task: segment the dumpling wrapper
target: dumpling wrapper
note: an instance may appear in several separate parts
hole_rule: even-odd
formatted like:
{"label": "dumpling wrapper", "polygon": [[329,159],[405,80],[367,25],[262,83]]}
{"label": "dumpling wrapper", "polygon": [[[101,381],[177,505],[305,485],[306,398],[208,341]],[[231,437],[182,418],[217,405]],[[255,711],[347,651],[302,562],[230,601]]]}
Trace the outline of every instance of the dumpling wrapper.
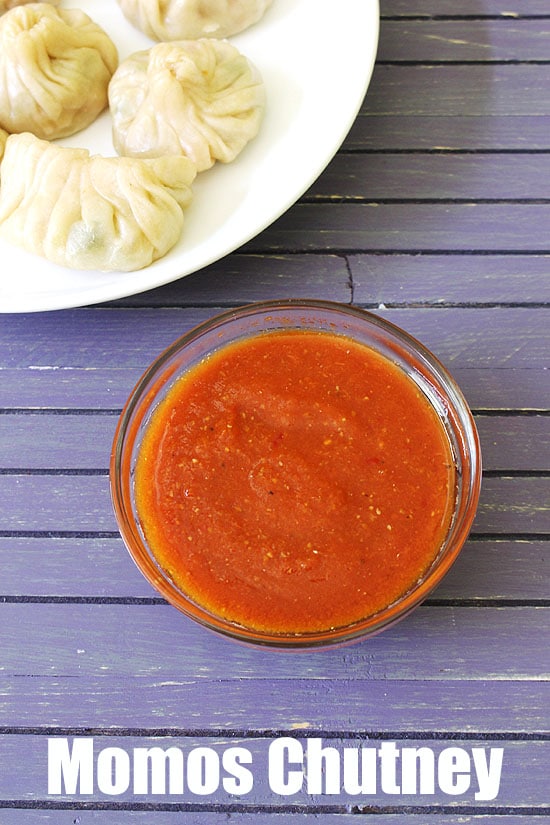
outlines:
{"label": "dumpling wrapper", "polygon": [[153,39],[164,41],[209,37],[226,38],[244,30],[260,20],[273,0],[117,0],[126,18],[137,28]]}
{"label": "dumpling wrapper", "polygon": [[108,104],[107,90],[110,79],[118,64],[118,51],[109,35],[86,14],[78,9],[57,9],[48,3],[31,3],[13,8],[0,17],[0,126],[11,133],[30,132],[41,138],[50,140],[74,134],[92,123]]}
{"label": "dumpling wrapper", "polygon": [[9,134],[4,130],[0,128],[0,162],[1,162],[4,154],[5,148],[6,143],[9,136]]}
{"label": "dumpling wrapper", "polygon": [[257,68],[227,40],[203,39],[158,44],[147,50],[135,53],[122,62],[114,74],[109,87],[109,103],[113,125],[113,143],[118,154],[139,157],[152,157],[168,154],[182,153],[191,159],[199,172],[209,168],[217,161],[230,163],[258,133],[265,109],[265,86]]}
{"label": "dumpling wrapper", "polygon": [[[35,0],[0,0],[0,15],[7,11],[17,6],[25,5]],[[47,0],[50,4],[55,6],[59,4],[60,0]]]}
{"label": "dumpling wrapper", "polygon": [[149,160],[130,158],[93,156],[85,149],[71,148],[47,142],[26,133],[8,136],[1,168],[0,205],[0,238],[62,266],[78,270],[131,271],[141,269],[167,253],[181,237],[184,219],[183,211],[192,200],[191,184],[196,173],[192,162],[180,155]]}

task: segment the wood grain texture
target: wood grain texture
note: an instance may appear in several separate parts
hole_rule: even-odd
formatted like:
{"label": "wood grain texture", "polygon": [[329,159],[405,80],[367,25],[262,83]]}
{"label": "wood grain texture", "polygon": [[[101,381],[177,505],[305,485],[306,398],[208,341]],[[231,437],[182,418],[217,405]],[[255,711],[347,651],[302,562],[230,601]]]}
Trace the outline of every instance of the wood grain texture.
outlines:
{"label": "wood grain texture", "polygon": [[461,0],[460,5],[454,0],[415,0],[414,4],[407,0],[381,0],[380,8],[382,17],[394,15],[400,17],[414,16],[427,17],[441,16],[451,18],[458,16],[469,16],[477,18],[508,17],[516,19],[529,16],[542,17],[548,17],[548,7],[545,0],[521,0],[521,3],[512,3],[502,0]]}
{"label": "wood grain texture", "polygon": [[[354,679],[422,680],[546,680],[550,670],[550,646],[545,645],[545,606],[492,607],[423,605],[405,620],[375,637],[348,648],[300,654],[250,649],[215,636],[177,613],[173,607],[164,604],[24,603],[2,604],[3,676],[16,679],[51,677],[89,679],[101,675],[127,680],[154,676],[160,682],[190,678],[233,680],[252,678],[260,680],[319,678],[330,680],[334,688],[332,701],[341,702],[343,686]],[[541,647],[533,657],[531,643],[537,638]],[[280,701],[288,708],[293,698],[283,695]],[[306,713],[305,707],[296,707],[295,712]],[[509,634],[511,621],[515,632]],[[25,638],[24,648],[18,643]]]}
{"label": "wood grain texture", "polygon": [[[0,394],[5,410],[56,410],[60,411],[97,410],[105,414],[116,414],[122,407],[142,371],[139,366],[124,368],[107,367],[73,368],[46,368],[23,370],[9,368],[0,370]],[[549,408],[550,388],[550,373],[542,364],[529,369],[519,366],[507,368],[501,364],[490,370],[466,365],[452,365],[452,373],[472,407],[477,410],[492,411],[547,412]]]}
{"label": "wood grain texture", "polygon": [[365,251],[382,253],[411,252],[508,253],[550,253],[550,243],[547,232],[550,210],[548,204],[532,203],[483,203],[474,201],[466,203],[384,203],[301,203],[243,248],[248,252],[273,254],[290,248],[297,253],[335,251],[351,253]]}
{"label": "wood grain texture", "polygon": [[524,18],[512,16],[503,16],[498,20],[468,19],[463,17],[453,20],[439,18],[434,20],[416,19],[408,21],[383,19],[381,24],[378,62],[437,62],[442,61],[481,62],[488,63],[497,61],[512,62],[548,61],[548,49],[547,42],[550,31],[550,21],[546,18]]}
{"label": "wood grain texture", "polygon": [[322,295],[325,299],[348,303],[351,295],[347,262],[345,256],[333,254],[320,256],[314,255],[244,255],[236,253],[195,273],[165,286],[113,302],[113,306],[149,307],[154,306],[211,306],[214,298],[218,306],[234,306],[260,300],[276,300],[283,296],[296,299]]}
{"label": "wood grain texture", "polygon": [[461,154],[432,153],[413,155],[386,152],[382,154],[339,154],[304,196],[304,200],[318,201],[322,200],[383,202],[462,201],[544,201],[550,199],[550,156],[526,153],[506,154],[501,153]]}
{"label": "wood grain texture", "polygon": [[[127,309],[91,309],[33,316],[7,315],[0,325],[0,371],[5,368],[36,371],[80,369],[83,375],[96,369],[135,369],[143,371],[162,350],[195,325],[214,316],[219,308],[214,305],[209,307],[157,308],[145,308],[139,312],[140,336],[134,336],[135,316]],[[394,308],[382,306],[376,309],[377,314],[398,325],[417,338],[448,366],[465,368],[506,369],[518,368],[533,369],[547,367],[550,326],[544,323],[545,313],[534,307],[441,307],[407,306]]]}
{"label": "wood grain texture", "polygon": [[[378,64],[375,69],[372,82],[362,108],[364,114],[378,115],[423,116],[460,116],[464,117],[511,116],[522,117],[550,115],[550,102],[546,93],[550,70],[550,64],[533,65],[529,64],[512,65],[484,63],[480,65],[460,64],[416,64],[412,65]],[[517,119],[516,125],[521,129],[521,120]]]}
{"label": "wood grain texture", "polygon": [[[131,822],[143,823],[155,825],[227,825],[227,814],[209,810],[204,812],[175,810],[171,811],[150,809],[144,810],[135,809],[129,810],[118,809],[111,811],[103,807],[95,811],[91,805],[77,809],[67,810],[54,806],[49,810],[9,809],[10,825],[126,825]],[[293,825],[298,822],[308,825],[318,825],[320,820],[327,825],[354,825],[357,821],[355,814],[336,814],[320,813],[283,813],[267,814],[254,812],[253,816],[255,825]],[[485,814],[439,814],[427,813],[422,815],[423,821],[427,825],[486,825],[487,819]],[[410,813],[378,814],[369,813],[369,822],[373,825],[410,825]],[[499,816],[498,825],[532,825],[532,814],[524,815]],[[231,822],[237,825],[243,825],[250,822],[251,813],[231,812]],[[73,811],[78,810],[78,815]]]}
{"label": "wood grain texture", "polygon": [[[5,508],[0,534],[7,536],[13,534],[93,534],[116,533],[117,528],[110,502],[109,481],[106,475],[31,474],[19,471],[13,474],[0,474],[0,492]],[[548,479],[544,477],[501,476],[485,478],[473,532],[483,535],[535,534],[541,536],[550,535],[550,506],[548,496]]]}
{"label": "wood grain texture", "polygon": [[354,301],[364,305],[376,306],[380,304],[403,306],[421,305],[430,306],[460,305],[471,306],[550,305],[550,255],[517,255],[509,256],[500,254],[474,255],[455,255],[443,254],[423,255],[405,254],[388,256],[360,254],[349,256]]}
{"label": "wood grain texture", "polygon": [[[119,809],[111,811],[105,809],[95,810],[91,806],[81,809],[78,815],[73,812],[52,806],[52,810],[9,809],[10,825],[99,825],[125,825],[130,822],[145,823],[155,825],[227,825],[227,814],[210,811],[202,812],[190,811],[136,810],[127,811]],[[298,822],[308,825],[318,825],[320,820],[327,825],[355,825],[357,820],[354,814],[338,814],[322,813],[322,821],[320,813],[284,813],[266,814],[255,812],[253,816],[255,825],[293,825]],[[487,817],[483,814],[441,814],[425,813],[422,821],[428,825],[486,825]],[[369,813],[369,822],[373,825],[410,825],[410,813],[384,814]],[[499,816],[498,825],[532,825],[532,814],[524,815]],[[241,825],[250,822],[251,814],[231,812],[231,822]]]}
{"label": "wood grain texture", "polygon": [[[540,680],[444,680],[355,678],[337,683],[317,672],[306,677],[266,679],[248,672],[241,680],[209,678],[209,672],[162,681],[154,675],[122,679],[101,673],[80,678],[66,678],[64,674],[2,677],[2,719],[8,721],[2,731],[24,736],[34,732],[38,734],[77,735],[79,731],[179,734],[202,732],[213,735],[249,732],[251,736],[289,734],[380,736],[404,739],[413,734],[419,738],[439,735],[440,741],[451,741],[459,734],[472,740],[491,737],[495,742],[528,741],[536,730],[535,740],[542,741],[548,734],[548,683]],[[8,725],[15,716],[19,725]]]}
{"label": "wood grain texture", "polygon": [[[104,673],[68,678],[62,674],[19,674],[1,677],[3,731],[27,737],[28,733],[78,735],[79,731],[147,733],[216,733],[249,732],[252,736],[307,732],[312,735],[392,736],[401,740],[415,734],[418,738],[439,736],[440,740],[450,742],[459,734],[472,740],[492,737],[495,742],[544,740],[549,734],[548,713],[549,690],[547,681],[522,679],[398,679],[358,677],[337,682],[319,672],[296,678],[268,678],[248,672],[241,679],[217,678],[207,670],[197,675],[184,674],[165,681],[154,674],[124,679]],[[346,660],[342,659],[341,669],[347,670]]]}
{"label": "wood grain texture", "polygon": [[[77,412],[60,415],[34,415],[8,414],[0,415],[0,442],[3,446],[3,470],[31,470],[46,471],[97,470],[107,474],[111,448],[118,417],[111,415],[84,415]],[[539,472],[550,471],[550,434],[547,416],[533,416],[524,421],[516,418],[493,416],[479,416],[476,421],[481,441],[485,469],[492,472],[522,471]]]}
{"label": "wood grain texture", "polygon": [[[109,600],[160,600],[158,594],[146,581],[133,563],[120,537],[39,535],[16,535],[0,538],[0,562],[3,573],[0,599],[9,600]],[[469,540],[452,569],[427,601],[470,604],[477,603],[547,603],[550,578],[550,557],[545,539],[477,537]],[[80,577],[73,576],[76,568]]]}
{"label": "wood grain texture", "polygon": [[408,152],[443,152],[448,153],[497,151],[511,153],[519,151],[537,153],[547,152],[550,147],[550,116],[533,114],[517,116],[512,114],[496,115],[488,111],[483,114],[437,114],[407,115],[397,114],[381,115],[374,112],[368,113],[364,110],[356,119],[343,145],[345,151]]}

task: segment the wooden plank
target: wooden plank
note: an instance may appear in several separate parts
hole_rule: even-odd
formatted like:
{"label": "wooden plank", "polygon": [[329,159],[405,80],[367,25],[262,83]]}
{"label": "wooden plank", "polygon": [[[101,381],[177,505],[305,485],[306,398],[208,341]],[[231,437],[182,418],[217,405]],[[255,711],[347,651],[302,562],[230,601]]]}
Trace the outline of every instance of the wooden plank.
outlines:
{"label": "wooden plank", "polygon": [[496,370],[521,367],[529,369],[547,366],[550,340],[550,326],[541,322],[541,311],[536,309],[495,307],[497,308],[432,309],[418,308],[386,309],[380,308],[377,313],[405,329],[432,350],[453,372],[457,368],[472,367],[479,370],[483,367]]}
{"label": "wooden plank", "polygon": [[[248,731],[252,735],[270,732],[306,732],[311,735],[338,732],[359,735],[401,735],[432,736],[439,732],[445,739],[460,734],[474,738],[492,735],[496,738],[544,737],[549,734],[548,705],[550,689],[547,681],[512,679],[416,679],[371,678],[367,668],[361,674],[343,658],[340,663],[341,674],[335,682],[316,666],[314,674],[297,676],[278,673],[272,678],[255,677],[253,670],[242,677],[188,671],[184,656],[177,678],[164,680],[153,673],[139,678],[110,676],[100,673],[78,677],[35,675],[0,676],[0,717],[5,731],[51,731],[96,729],[105,731],[194,732],[226,733]],[[225,654],[233,661],[230,647]]]}
{"label": "wooden plank", "polygon": [[550,590],[550,561],[547,542],[523,540],[513,541],[501,539],[494,541],[468,541],[452,568],[432,595],[431,599],[440,601],[465,600],[479,601],[488,600],[494,603],[512,601],[547,601]]}
{"label": "wooden plank", "polygon": [[63,531],[91,533],[113,532],[117,530],[110,502],[109,481],[106,475],[78,476],[36,475],[19,474],[15,475],[0,475],[0,497],[3,502],[4,513],[1,530],[5,533],[15,531],[47,533]]}
{"label": "wooden plank", "polygon": [[[0,325],[0,368],[23,369],[80,368],[86,370],[105,368],[144,370],[161,351],[194,325],[216,314],[216,307],[177,309],[144,309],[139,313],[140,335],[135,335],[135,314],[130,310],[108,310],[94,309],[40,314],[35,316],[15,315],[4,316]],[[483,369],[547,368],[550,343],[550,325],[541,323],[541,309],[516,307],[416,307],[388,308],[381,306],[375,313],[400,326],[420,340],[450,367]]]}
{"label": "wooden plank", "polygon": [[389,65],[377,64],[362,109],[363,114],[413,116],[495,116],[512,115],[517,116],[550,115],[550,97],[546,94],[550,77],[550,65],[510,64],[486,64]]}
{"label": "wooden plank", "polygon": [[143,599],[159,598],[159,594],[147,582],[133,562],[122,541],[117,535],[111,538],[66,538],[42,536],[0,538],[0,565],[2,569],[2,579],[0,597],[17,597],[106,599],[110,598]]}
{"label": "wooden plank", "polygon": [[548,205],[536,203],[375,203],[299,203],[260,235],[243,247],[247,252],[272,254],[293,250],[298,253],[333,251],[337,250],[341,253],[374,252],[412,252],[509,253],[550,253],[550,243],[546,232],[549,210]]}
{"label": "wooden plank", "polygon": [[[291,761],[302,774],[294,792],[283,794],[272,784],[281,761],[286,768],[284,757],[275,758],[273,750],[277,738],[169,737],[156,738],[143,736],[83,737],[93,750],[93,768],[101,750],[118,747],[126,754],[130,767],[128,779],[118,793],[105,786],[105,776],[95,784],[96,771],[92,770],[93,791],[66,790],[62,781],[60,793],[47,794],[48,760],[48,738],[30,735],[26,737],[7,734],[0,739],[6,785],[12,788],[16,799],[38,801],[103,802],[109,807],[152,804],[187,805],[199,810],[219,806],[253,813],[257,805],[271,808],[275,814],[280,808],[312,813],[318,805],[339,813],[386,809],[458,810],[463,806],[471,809],[544,808],[546,801],[545,764],[550,746],[547,742],[508,742],[504,743],[457,741],[452,743],[424,740],[358,742],[350,739],[293,739],[300,749],[299,763],[296,757]],[[133,748],[178,748],[184,757],[181,769],[186,779],[185,786],[178,791],[167,781],[163,791],[152,791],[149,780],[134,789]],[[374,787],[361,791],[346,787],[342,766],[344,748],[351,750],[369,749],[376,758]],[[224,788],[222,778],[230,773],[221,767],[223,754],[236,746],[248,752],[251,783],[243,792],[232,792]],[[464,770],[468,780],[461,794],[447,789],[439,757],[450,746],[465,753],[468,767]],[[422,747],[430,749],[432,759],[424,765],[424,772],[430,766],[428,787],[402,772],[401,754],[404,749],[416,749]],[[490,751],[498,749],[502,756],[502,768],[493,788],[475,771],[472,757],[474,748],[483,754],[483,763],[487,772]],[[187,771],[188,761],[196,748],[208,748],[219,770],[212,771],[202,780]],[[385,760],[386,768],[382,776],[380,751],[391,749],[394,761]],[[339,778],[335,787],[327,787],[323,775],[329,764],[333,780]],[[478,798],[478,788],[487,796],[497,796],[499,800]],[[325,748],[325,759],[313,755]],[[308,786],[316,777],[319,788]],[[6,791],[0,785],[0,795],[6,800]],[[73,738],[61,737],[68,745]],[[327,752],[333,755],[327,762]]]}
{"label": "wooden plank", "polygon": [[161,287],[119,300],[106,305],[139,307],[146,306],[196,306],[200,305],[233,306],[261,300],[276,300],[283,296],[298,298],[307,298],[313,295],[322,295],[328,300],[346,302],[350,300],[349,272],[344,257],[328,254],[321,257],[314,255],[285,255],[269,256],[236,254],[230,255],[198,272]]}
{"label": "wooden plank", "polygon": [[549,200],[550,156],[538,154],[431,154],[409,154],[385,152],[381,154],[339,154],[307,192],[304,201],[328,200],[420,202],[424,200],[475,201],[538,199]]}
{"label": "wooden plank", "polygon": [[[165,604],[138,604],[8,603],[0,605],[0,638],[2,646],[2,676],[15,679],[26,678],[94,679],[98,674],[124,680],[154,676],[158,684],[188,677],[229,680],[252,678],[259,680],[325,678],[334,689],[333,701],[342,701],[342,692],[336,689],[340,679],[345,687],[353,679],[444,680],[547,680],[550,672],[550,608],[531,606],[495,607],[423,605],[404,620],[375,637],[344,649],[314,651],[302,656],[292,652],[254,650],[212,634]],[[537,640],[536,657],[531,645]]]}
{"label": "wooden plank", "polygon": [[[178,309],[150,309],[139,313],[140,335],[135,335],[136,315],[132,310],[90,309],[3,316],[0,326],[0,367],[28,367],[38,370],[45,368],[81,368],[86,370],[100,366],[112,367],[131,366],[143,369],[172,342],[198,324],[216,315],[216,308],[190,308]],[[130,360],[128,347],[132,352]]]}
{"label": "wooden plank", "polygon": [[[125,825],[130,822],[144,823],[154,825],[227,825],[227,812],[217,812],[210,810],[205,812],[153,810],[142,811],[136,810],[128,811],[122,810],[110,811],[103,808],[96,810],[88,806],[85,811],[85,819],[74,810],[59,809],[54,806],[46,810],[24,810],[9,807],[10,825],[80,825],[81,822],[92,825]],[[237,825],[249,824],[252,817],[255,825],[295,825],[299,823],[306,825],[316,825],[320,822],[330,825],[356,825],[356,818],[355,814],[303,813],[275,813],[277,814],[231,812],[231,822]],[[421,815],[424,825],[487,825],[487,814],[436,814],[429,813]],[[377,814],[369,813],[369,825],[410,825],[410,813],[394,814]],[[532,825],[532,814],[527,815],[499,815],[498,825]]]}
{"label": "wooden plank", "polygon": [[533,114],[525,116],[504,115],[500,116],[489,113],[473,115],[467,113],[442,115],[383,115],[360,113],[354,122],[342,147],[343,150],[364,151],[501,151],[507,152],[524,151],[548,152],[550,146],[550,116]]}
{"label": "wooden plank", "polygon": [[0,368],[0,403],[3,410],[11,409],[24,410],[91,410],[119,412],[143,371],[141,367],[120,368],[43,366],[36,369],[30,368]]}
{"label": "wooden plank", "polygon": [[133,730],[147,732],[218,732],[249,731],[251,735],[281,731],[300,731],[315,734],[338,732],[365,736],[382,734],[428,736],[440,732],[444,738],[459,734],[475,737],[493,735],[497,738],[543,737],[548,735],[549,682],[524,680],[374,679],[353,674],[353,678],[345,679],[350,668],[342,661],[342,678],[334,685],[320,673],[310,677],[262,679],[250,675],[246,678],[211,678],[207,675],[180,674],[179,678],[163,681],[154,676],[113,678],[101,674],[79,678],[25,675],[0,677],[0,715],[5,729],[44,731],[66,729]]}
{"label": "wooden plank", "polygon": [[352,278],[354,302],[365,304],[406,305],[489,304],[539,304],[550,303],[550,255],[517,255],[511,256],[492,254],[480,256],[470,255],[411,255],[353,255],[348,258]]}
{"label": "wooden plank", "polygon": [[[66,537],[46,536],[24,536],[0,537],[0,565],[2,572],[0,599],[71,599],[80,600],[123,599],[127,600],[159,598],[158,594],[138,571],[120,538]],[[546,602],[550,588],[550,559],[546,542],[531,540],[471,540],[467,542],[454,566],[431,596],[430,601],[483,602]],[[74,576],[75,564],[79,575]]]}
{"label": "wooden plank", "polygon": [[503,477],[499,478],[484,478],[478,511],[472,529],[481,534],[514,534],[519,533],[550,534],[550,498],[548,494],[548,478],[524,478]]}
{"label": "wooden plank", "polygon": [[[83,415],[76,414],[52,415],[32,415],[8,414],[0,415],[0,451],[3,470],[98,470],[107,473],[117,417],[112,415]],[[476,421],[480,436],[485,469],[492,472],[529,471],[533,473],[550,470],[550,429],[547,416],[522,417],[480,416]]]}
{"label": "wooden plank", "polygon": [[461,0],[458,10],[456,0],[415,0],[411,4],[410,0],[381,0],[380,6],[381,16],[447,16],[452,18],[457,15],[479,18],[498,16],[517,18],[533,15],[533,16],[548,17],[548,6],[546,0],[523,0],[513,8],[511,3],[501,0],[485,0],[480,4],[479,0]]}
{"label": "wooden plank", "polygon": [[[119,368],[94,368],[38,369],[0,369],[0,397],[3,409],[72,410],[95,410],[115,413],[121,409],[142,371],[139,367]],[[453,367],[453,374],[471,406],[477,410],[486,411],[508,411],[512,410],[537,411],[547,411],[550,406],[550,372],[543,367],[529,369],[520,367],[515,369],[497,368]]]}
{"label": "wooden plank", "polygon": [[488,22],[463,18],[452,20],[439,18],[435,20],[418,19],[381,20],[380,37],[377,61],[423,61],[427,62],[442,61],[548,61],[547,41],[550,30],[549,18],[528,19],[512,16],[504,17]]}
{"label": "wooden plank", "polygon": [[547,412],[550,406],[550,375],[548,370],[543,368],[509,370],[501,369],[490,370],[453,368],[453,374],[471,407],[477,410],[493,411],[514,409],[529,412],[543,411]]}
{"label": "wooden plank", "polygon": [[509,471],[535,473],[550,471],[550,431],[549,420],[547,416],[521,417],[477,416],[476,423],[481,443],[484,467],[487,471],[505,473]]}
{"label": "wooden plank", "polygon": [[64,415],[0,415],[0,452],[3,468],[48,469],[97,469],[106,473],[109,465],[110,453],[118,416],[90,415],[82,415],[77,413]]}
{"label": "wooden plank", "polygon": [[[111,533],[117,530],[110,503],[109,483],[107,475],[43,475],[23,473],[0,475],[0,497],[4,503],[5,512],[0,530],[0,535],[46,533],[74,533],[83,534]],[[478,511],[473,528],[475,533],[506,535],[522,534],[545,535],[550,533],[550,501],[548,495],[548,480],[544,477],[489,477],[484,480]]]}

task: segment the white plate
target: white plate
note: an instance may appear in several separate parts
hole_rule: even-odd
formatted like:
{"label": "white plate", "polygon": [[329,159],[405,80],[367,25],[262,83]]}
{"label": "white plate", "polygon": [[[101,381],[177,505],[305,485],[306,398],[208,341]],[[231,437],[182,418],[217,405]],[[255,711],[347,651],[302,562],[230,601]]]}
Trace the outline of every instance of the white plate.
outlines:
{"label": "white plate", "polygon": [[[378,42],[379,20],[378,0],[275,0],[259,23],[230,40],[257,65],[265,81],[268,104],[260,133],[233,162],[227,165],[217,164],[206,172],[200,173],[193,185],[194,201],[187,211],[182,239],[168,254],[145,269],[128,273],[67,270],[0,241],[0,312],[31,312],[81,306],[127,296],[173,281],[222,258],[258,234],[295,203],[327,165],[344,140],[358,112],[372,75]],[[115,0],[63,0],[62,7],[78,6],[107,31],[118,46],[120,60],[137,50],[149,47],[153,42],[126,22]],[[66,145],[83,147],[104,155],[113,155],[109,114],[105,112],[91,127],[61,142]]]}

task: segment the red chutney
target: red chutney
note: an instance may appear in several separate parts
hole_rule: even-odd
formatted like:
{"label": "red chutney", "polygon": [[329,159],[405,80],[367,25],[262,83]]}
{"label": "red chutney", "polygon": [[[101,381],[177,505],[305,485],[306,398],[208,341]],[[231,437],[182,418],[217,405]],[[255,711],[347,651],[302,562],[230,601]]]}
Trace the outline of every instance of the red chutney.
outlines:
{"label": "red chutney", "polygon": [[135,474],[136,508],[146,536],[157,561],[191,599],[211,613],[258,632],[298,634],[346,626],[382,610],[412,588],[433,561],[451,518],[455,491],[455,470],[448,438],[436,413],[412,380],[400,369],[368,347],[334,334],[292,330],[262,334],[228,345],[199,364],[179,380],[155,412],[143,440]]}

